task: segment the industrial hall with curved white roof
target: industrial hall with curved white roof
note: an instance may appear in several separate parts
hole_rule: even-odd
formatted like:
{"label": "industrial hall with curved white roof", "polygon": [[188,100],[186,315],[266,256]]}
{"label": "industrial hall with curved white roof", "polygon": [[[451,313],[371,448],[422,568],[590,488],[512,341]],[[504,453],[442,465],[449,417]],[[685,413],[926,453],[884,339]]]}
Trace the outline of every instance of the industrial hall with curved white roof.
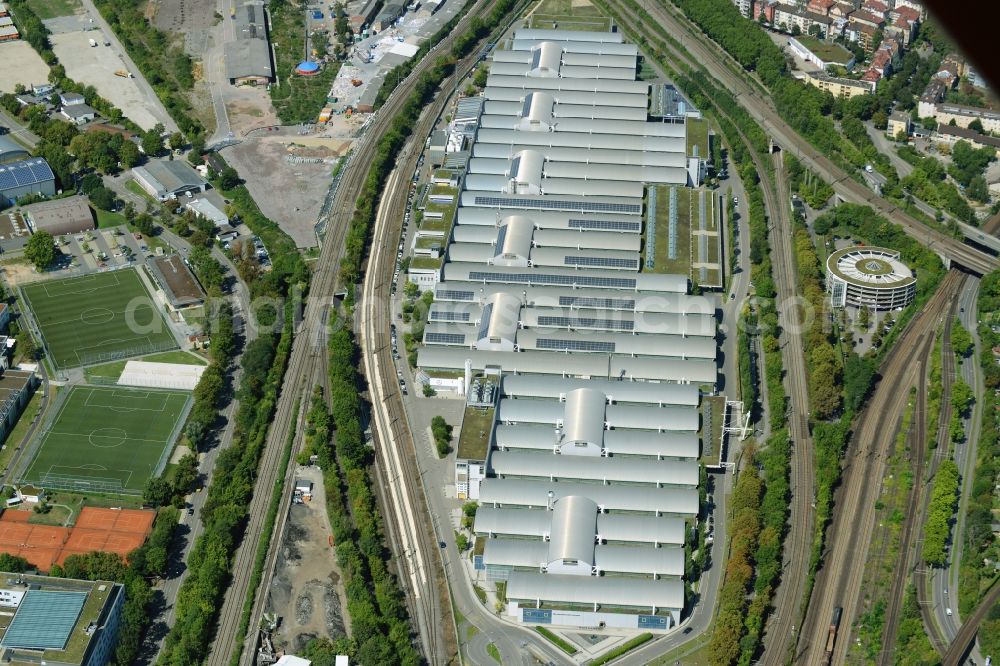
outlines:
{"label": "industrial hall with curved white roof", "polygon": [[451,377],[467,398],[455,469],[455,495],[480,503],[473,530],[482,541],[474,566],[490,580],[507,582],[507,616],[523,622],[670,630],[684,613],[685,537],[698,518],[702,455],[712,426],[703,422],[702,396],[717,391],[719,297],[691,294],[690,278],[650,261],[655,234],[677,236],[673,221],[654,230],[655,189],[699,187],[705,160],[689,153],[686,118],[649,120],[650,84],[637,80],[638,49],[616,32],[520,29],[489,54],[486,85],[478,103],[465,102],[456,125],[464,157],[448,192],[440,188],[427,194],[453,203],[454,215],[434,246],[441,262],[432,282],[419,282],[434,293],[417,353],[417,364],[428,377]]}

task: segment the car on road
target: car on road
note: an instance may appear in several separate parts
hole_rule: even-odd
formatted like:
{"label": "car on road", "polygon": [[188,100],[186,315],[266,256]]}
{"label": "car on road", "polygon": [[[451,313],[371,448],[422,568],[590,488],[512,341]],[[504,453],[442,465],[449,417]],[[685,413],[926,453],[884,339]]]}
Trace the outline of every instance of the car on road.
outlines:
{"label": "car on road", "polygon": [[953,615],[952,609],[949,607],[950,608],[946,608],[945,611],[947,616],[950,617]]}
{"label": "car on road", "polygon": [[187,515],[189,516],[193,516],[194,514],[194,509],[192,508],[188,508],[187,511]]}

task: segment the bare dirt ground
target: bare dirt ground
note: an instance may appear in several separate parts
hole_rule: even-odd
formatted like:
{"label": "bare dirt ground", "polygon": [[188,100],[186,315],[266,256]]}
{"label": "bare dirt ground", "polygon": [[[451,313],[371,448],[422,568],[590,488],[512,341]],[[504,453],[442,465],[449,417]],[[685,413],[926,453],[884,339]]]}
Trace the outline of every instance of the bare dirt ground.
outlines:
{"label": "bare dirt ground", "polygon": [[311,501],[303,504],[292,504],[272,582],[268,594],[266,612],[277,614],[280,618],[278,629],[272,637],[277,648],[299,654],[311,638],[333,638],[346,635],[345,618],[346,599],[334,556],[334,550],[329,544],[330,531],[321,474],[318,468],[301,468],[297,476],[314,482],[314,494]]}
{"label": "bare dirt ground", "polygon": [[29,88],[33,84],[47,83],[49,68],[41,58],[27,42],[19,40],[5,42],[0,44],[0,93],[13,93],[17,84],[22,84]]}
{"label": "bare dirt ground", "polygon": [[267,91],[263,87],[239,86],[228,86],[225,91],[226,107],[232,132],[238,137],[242,136],[248,131],[256,128],[279,125],[280,121],[276,115]]}
{"label": "bare dirt ground", "polygon": [[[291,164],[286,158],[290,156],[289,145],[293,143],[304,144],[307,137],[289,136],[262,136],[225,149],[222,154],[237,170],[245,181],[249,190],[265,215],[276,222],[301,248],[314,246],[316,242],[314,230],[318,215],[330,184],[332,165],[323,162]],[[342,140],[329,139],[329,147],[334,150],[343,145]]]}
{"label": "bare dirt ground", "polygon": [[209,31],[219,20],[215,16],[217,4],[206,0],[159,0],[150,3],[150,7],[155,7],[153,17],[154,26],[172,35],[183,35],[185,50],[196,59],[200,59],[207,47]]}

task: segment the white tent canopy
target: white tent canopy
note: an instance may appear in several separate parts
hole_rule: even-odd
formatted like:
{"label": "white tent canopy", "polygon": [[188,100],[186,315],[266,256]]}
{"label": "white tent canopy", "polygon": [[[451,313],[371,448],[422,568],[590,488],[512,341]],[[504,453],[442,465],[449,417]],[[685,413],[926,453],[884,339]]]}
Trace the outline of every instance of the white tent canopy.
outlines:
{"label": "white tent canopy", "polygon": [[188,390],[193,390],[199,381],[206,366],[186,364],[163,363],[129,360],[126,365],[124,370],[118,381],[119,385]]}

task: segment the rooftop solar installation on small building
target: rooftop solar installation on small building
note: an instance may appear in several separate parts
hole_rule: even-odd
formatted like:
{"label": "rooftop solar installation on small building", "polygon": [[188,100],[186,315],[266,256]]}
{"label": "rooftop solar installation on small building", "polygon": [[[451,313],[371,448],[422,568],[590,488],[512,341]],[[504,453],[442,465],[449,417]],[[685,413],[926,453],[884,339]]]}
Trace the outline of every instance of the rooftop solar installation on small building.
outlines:
{"label": "rooftop solar installation on small building", "polygon": [[62,650],[68,641],[87,598],[87,592],[29,590],[24,596],[12,621],[0,642],[0,647],[45,650],[43,649]]}

